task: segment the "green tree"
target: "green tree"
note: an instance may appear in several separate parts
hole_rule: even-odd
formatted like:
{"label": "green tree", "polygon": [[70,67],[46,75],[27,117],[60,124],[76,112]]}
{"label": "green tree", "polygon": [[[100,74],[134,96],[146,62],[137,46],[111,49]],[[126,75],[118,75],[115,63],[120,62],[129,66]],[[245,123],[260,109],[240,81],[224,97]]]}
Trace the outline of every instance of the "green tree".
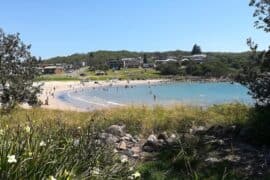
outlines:
{"label": "green tree", "polygon": [[201,54],[202,53],[201,48],[201,47],[196,44],[195,44],[192,49],[191,54],[193,55],[197,54]]}
{"label": "green tree", "polygon": [[148,63],[147,56],[145,53],[143,56],[143,63],[146,64]]}
{"label": "green tree", "polygon": [[[245,66],[242,73],[236,79],[249,88],[250,92],[249,92],[256,101],[258,106],[270,106],[270,48],[266,51],[258,53],[257,51],[258,45],[254,43],[251,39],[247,39],[247,43],[250,48],[252,53],[252,57],[253,61],[252,61]],[[258,18],[255,22],[255,27],[259,29],[263,29],[266,33],[270,32],[270,0],[251,0],[250,5],[255,7],[254,16]]]}
{"label": "green tree", "polygon": [[40,91],[40,85],[34,86],[33,83],[34,79],[39,75],[39,71],[37,67],[38,61],[35,57],[31,56],[30,49],[30,45],[25,45],[19,37],[19,34],[5,34],[1,28],[0,30],[0,102],[2,110],[9,110],[13,108],[17,103],[23,103],[25,102],[33,105],[38,103],[37,93],[41,92]]}
{"label": "green tree", "polygon": [[162,75],[175,75],[179,74],[179,67],[177,63],[171,62],[167,62],[169,63],[161,64],[157,67],[157,71],[158,69]]}
{"label": "green tree", "polygon": [[253,14],[254,17],[257,17],[257,20],[255,22],[255,27],[259,28],[257,29],[262,29],[267,32],[270,32],[270,1],[268,0],[251,0],[249,5],[255,7],[255,10]]}

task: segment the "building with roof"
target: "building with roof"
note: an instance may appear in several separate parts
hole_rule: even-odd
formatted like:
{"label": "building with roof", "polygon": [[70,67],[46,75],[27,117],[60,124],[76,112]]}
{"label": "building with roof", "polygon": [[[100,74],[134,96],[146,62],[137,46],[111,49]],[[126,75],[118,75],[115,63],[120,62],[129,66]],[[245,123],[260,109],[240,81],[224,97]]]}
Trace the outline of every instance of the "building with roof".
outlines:
{"label": "building with roof", "polygon": [[189,60],[194,61],[201,62],[206,60],[207,59],[207,55],[205,54],[194,54],[196,55],[188,56],[183,56],[183,59],[181,60],[182,62],[185,61]]}
{"label": "building with roof", "polygon": [[123,67],[126,68],[137,68],[141,67],[141,66],[143,62],[144,61],[140,58],[124,58],[120,60],[123,62]]}
{"label": "building with roof", "polygon": [[43,73],[46,74],[60,74],[64,73],[64,67],[60,66],[47,66],[43,68]]}

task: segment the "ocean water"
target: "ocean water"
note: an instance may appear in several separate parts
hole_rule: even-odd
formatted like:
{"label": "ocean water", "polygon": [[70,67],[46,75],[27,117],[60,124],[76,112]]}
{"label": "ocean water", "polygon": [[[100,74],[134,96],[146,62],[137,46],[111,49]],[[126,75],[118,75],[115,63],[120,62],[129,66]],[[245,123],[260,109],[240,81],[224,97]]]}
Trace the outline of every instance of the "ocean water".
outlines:
{"label": "ocean water", "polygon": [[193,83],[185,82],[165,82],[167,83],[136,85],[134,86],[128,85],[128,87],[122,86],[113,86],[99,87],[94,89],[90,88],[63,92],[57,95],[58,98],[65,102],[77,107],[87,109],[95,109],[114,106],[123,106],[132,104],[157,105],[155,104],[164,105],[179,103],[192,105],[205,106],[216,104],[235,102],[239,102],[252,105],[254,102],[248,93],[247,88],[237,83],[232,84],[227,82],[209,83],[191,82]]}

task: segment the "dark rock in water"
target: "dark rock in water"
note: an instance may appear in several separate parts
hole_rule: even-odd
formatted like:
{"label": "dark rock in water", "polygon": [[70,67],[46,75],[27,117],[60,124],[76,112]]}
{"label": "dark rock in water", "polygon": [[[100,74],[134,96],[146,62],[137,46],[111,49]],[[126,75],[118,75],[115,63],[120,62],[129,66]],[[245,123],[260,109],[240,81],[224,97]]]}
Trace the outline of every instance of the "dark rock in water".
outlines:
{"label": "dark rock in water", "polygon": [[124,136],[125,132],[125,127],[123,124],[122,126],[116,125],[111,125],[110,127],[106,129],[106,132],[115,136]]}

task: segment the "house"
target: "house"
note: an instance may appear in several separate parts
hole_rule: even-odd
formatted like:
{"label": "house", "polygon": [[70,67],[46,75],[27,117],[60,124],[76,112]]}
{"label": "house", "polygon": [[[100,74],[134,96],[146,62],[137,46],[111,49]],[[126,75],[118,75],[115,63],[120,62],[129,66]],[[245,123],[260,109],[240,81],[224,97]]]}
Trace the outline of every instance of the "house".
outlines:
{"label": "house", "polygon": [[119,70],[123,67],[123,62],[119,60],[110,60],[106,62],[106,63],[110,69]]}
{"label": "house", "polygon": [[154,66],[154,64],[152,63],[143,63],[142,66],[142,68],[153,68]]}
{"label": "house", "polygon": [[165,60],[156,60],[155,62],[155,66],[162,64],[171,63],[178,63],[178,60],[174,59],[167,59]]}
{"label": "house", "polygon": [[183,62],[189,60],[199,62],[205,61],[207,59],[207,55],[205,54],[195,54],[197,55],[188,56],[184,56],[182,60],[181,61]]}
{"label": "house", "polygon": [[126,68],[139,68],[142,64],[143,63],[142,58],[124,58],[120,60],[123,62],[123,67]]}
{"label": "house", "polygon": [[43,73],[46,74],[60,74],[64,73],[64,68],[61,66],[47,66],[43,68]]}

